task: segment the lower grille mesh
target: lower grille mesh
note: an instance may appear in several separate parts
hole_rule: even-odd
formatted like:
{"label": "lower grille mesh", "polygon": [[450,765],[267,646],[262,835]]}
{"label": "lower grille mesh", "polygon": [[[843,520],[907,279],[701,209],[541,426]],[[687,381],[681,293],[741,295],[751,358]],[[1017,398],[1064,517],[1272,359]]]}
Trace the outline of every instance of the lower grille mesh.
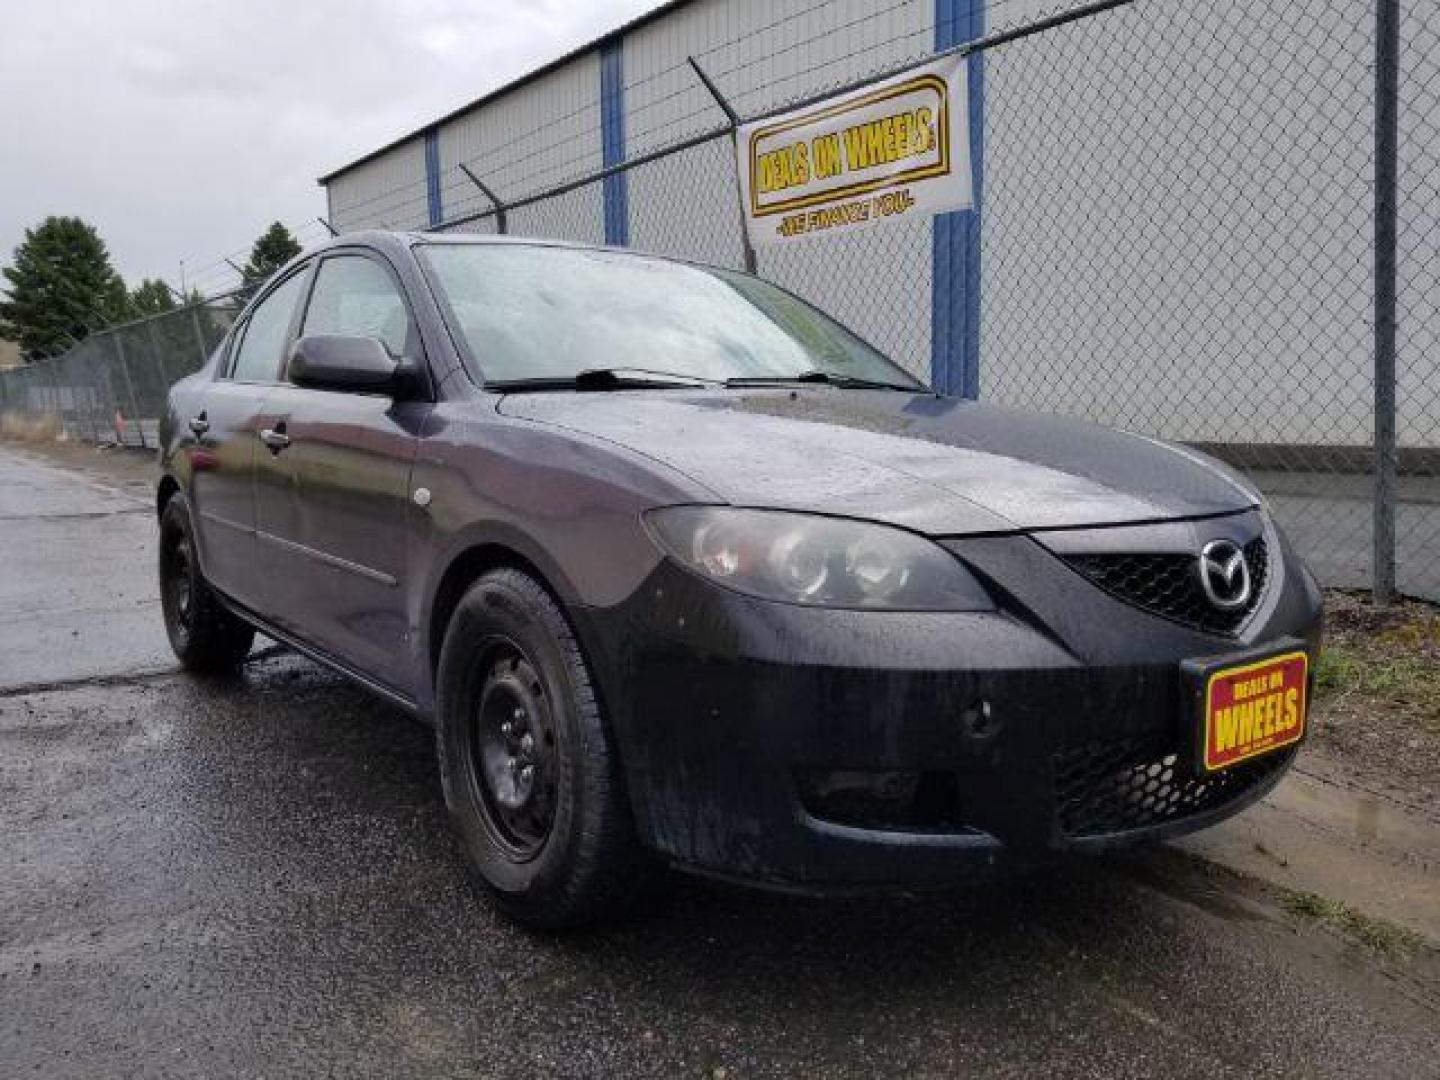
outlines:
{"label": "lower grille mesh", "polygon": [[1073,838],[1092,837],[1167,823],[1219,808],[1284,768],[1295,754],[1293,750],[1271,754],[1206,777],[1195,776],[1181,756],[1165,747],[1163,739],[1153,737],[1089,743],[1060,752],[1054,759],[1056,809],[1061,834]]}

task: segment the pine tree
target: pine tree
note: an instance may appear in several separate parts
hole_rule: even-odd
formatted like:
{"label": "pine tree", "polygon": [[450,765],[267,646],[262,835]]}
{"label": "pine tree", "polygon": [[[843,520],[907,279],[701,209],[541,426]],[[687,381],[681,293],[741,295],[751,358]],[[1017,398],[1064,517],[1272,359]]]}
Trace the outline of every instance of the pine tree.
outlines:
{"label": "pine tree", "polygon": [[249,260],[242,270],[242,287],[247,290],[255,289],[292,258],[301,252],[301,246],[285,226],[278,221],[273,223],[254,243]]}
{"label": "pine tree", "polygon": [[129,295],[120,276],[113,269],[106,246],[94,228],[79,218],[51,216],[34,228],[27,229],[22,243],[15,250],[12,265],[4,268],[5,296],[0,301],[0,335],[18,342],[24,355],[30,360],[58,352],[105,324],[126,319],[130,312]]}
{"label": "pine tree", "polygon": [[130,293],[129,301],[134,317],[143,317],[175,310],[176,304],[170,289],[162,279],[146,279]]}

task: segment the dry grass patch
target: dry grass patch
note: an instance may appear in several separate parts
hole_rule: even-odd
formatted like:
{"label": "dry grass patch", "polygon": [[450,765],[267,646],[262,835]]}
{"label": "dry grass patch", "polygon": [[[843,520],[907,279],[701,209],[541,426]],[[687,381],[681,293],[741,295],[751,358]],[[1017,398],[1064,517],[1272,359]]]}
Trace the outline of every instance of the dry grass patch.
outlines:
{"label": "dry grass patch", "polygon": [[1321,701],[1344,705],[1347,699],[1361,699],[1383,708],[1397,723],[1410,725],[1431,736],[1440,737],[1440,608],[1420,602],[1404,601],[1386,608],[1377,608],[1356,594],[1334,592],[1327,599],[1327,630],[1325,647],[1316,672]]}
{"label": "dry grass patch", "polygon": [[1325,644],[1316,671],[1317,690],[1313,733],[1316,744],[1342,759],[1368,782],[1405,790],[1413,802],[1432,807],[1440,815],[1440,606],[1406,600],[1385,608],[1375,608],[1363,594],[1331,591],[1326,595],[1327,615]]}
{"label": "dry grass patch", "polygon": [[0,413],[0,438],[32,443],[53,442],[63,437],[63,428],[57,415],[53,413],[37,415],[12,412]]}
{"label": "dry grass patch", "polygon": [[1425,947],[1425,939],[1414,931],[1367,914],[1344,902],[1301,890],[1281,889],[1281,905],[1293,915],[1331,926],[1376,952],[1394,959],[1409,959]]}

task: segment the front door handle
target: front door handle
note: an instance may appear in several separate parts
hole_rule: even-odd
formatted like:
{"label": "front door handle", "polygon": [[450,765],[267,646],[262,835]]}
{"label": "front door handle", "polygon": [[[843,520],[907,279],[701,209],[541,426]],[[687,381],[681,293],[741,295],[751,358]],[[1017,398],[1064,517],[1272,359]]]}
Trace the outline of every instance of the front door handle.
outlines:
{"label": "front door handle", "polygon": [[205,412],[200,413],[200,414],[189,419],[188,425],[193,434],[197,436],[202,436],[207,432],[210,426]]}
{"label": "front door handle", "polygon": [[260,440],[276,455],[291,444],[289,436],[284,433],[283,424],[273,429],[262,429],[259,433]]}

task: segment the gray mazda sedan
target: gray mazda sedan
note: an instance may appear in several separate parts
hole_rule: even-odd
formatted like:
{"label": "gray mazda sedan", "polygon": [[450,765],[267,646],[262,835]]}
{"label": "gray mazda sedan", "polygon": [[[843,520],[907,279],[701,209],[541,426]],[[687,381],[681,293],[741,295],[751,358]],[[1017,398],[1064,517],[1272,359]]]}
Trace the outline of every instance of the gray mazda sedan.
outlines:
{"label": "gray mazda sedan", "polygon": [[163,424],[159,565],[166,627],[180,661],[198,672],[235,667],[260,630],[434,724],[445,799],[476,882],[507,914],[539,926],[590,920],[634,900],[667,864],[774,887],[818,891],[952,884],[1064,850],[1092,850],[1195,830],[1236,812],[1277,783],[1304,737],[1321,617],[1319,590],[1250,484],[1188,448],[1075,422],[936,395],[843,326],[782,288],[743,273],[630,253],[528,240],[361,232],[297,257],[252,300],[205,369],[173,386]]}

